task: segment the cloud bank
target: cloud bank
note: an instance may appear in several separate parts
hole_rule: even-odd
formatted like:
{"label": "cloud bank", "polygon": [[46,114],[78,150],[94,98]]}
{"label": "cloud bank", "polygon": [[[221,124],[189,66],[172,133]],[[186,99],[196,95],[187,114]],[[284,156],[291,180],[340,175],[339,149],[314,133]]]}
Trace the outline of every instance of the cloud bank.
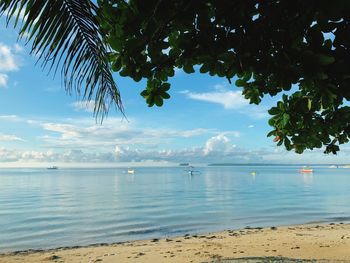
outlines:
{"label": "cloud bank", "polygon": [[8,77],[7,73],[10,72],[19,70],[20,63],[17,54],[22,52],[22,48],[17,44],[16,44],[12,47],[4,44],[0,42],[0,88],[2,87],[6,87],[8,82]]}

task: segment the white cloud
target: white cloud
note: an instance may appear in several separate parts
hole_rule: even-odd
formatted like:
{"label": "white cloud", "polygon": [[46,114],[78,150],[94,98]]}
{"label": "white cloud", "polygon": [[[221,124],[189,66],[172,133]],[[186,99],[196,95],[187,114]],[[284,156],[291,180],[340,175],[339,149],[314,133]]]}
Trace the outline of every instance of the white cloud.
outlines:
{"label": "white cloud", "polygon": [[127,162],[163,161],[174,162],[176,163],[185,161],[195,163],[224,162],[245,162],[251,160],[260,160],[254,154],[250,154],[245,150],[237,148],[225,135],[219,134],[208,139],[203,147],[196,147],[177,150],[169,150],[164,149],[160,150],[152,150],[154,151],[140,149],[117,145],[114,152],[115,156],[118,161]]}
{"label": "white cloud", "polygon": [[13,47],[13,48],[16,53],[20,53],[24,52],[24,48],[20,45],[16,43]]}
{"label": "white cloud", "polygon": [[244,98],[241,91],[233,91],[228,88],[226,84],[216,84],[214,87],[214,91],[200,93],[194,92],[187,90],[181,91],[180,93],[184,94],[187,98],[195,100],[218,104],[222,105],[226,109],[231,110],[235,110],[240,113],[248,116],[254,119],[262,119],[268,117],[268,107],[260,105],[256,105],[250,104],[248,100]]}
{"label": "white cloud", "polygon": [[11,47],[8,46],[3,44],[4,43],[0,43],[0,72],[5,72],[14,71],[19,69],[18,60],[16,59]]}
{"label": "white cloud", "polygon": [[213,137],[208,140],[207,141],[203,150],[204,155],[208,155],[213,153],[218,154],[218,153],[224,155],[228,154],[233,152],[236,146],[231,144],[229,139],[224,135],[223,134],[219,134],[219,135]]}
{"label": "white cloud", "polygon": [[24,141],[23,139],[18,137],[14,135],[2,134],[0,132],[0,141]]}
{"label": "white cloud", "polygon": [[94,112],[95,106],[95,101],[78,101],[71,104],[71,105],[74,109],[79,110],[83,110],[89,112]]}
{"label": "white cloud", "polygon": [[349,149],[343,148],[341,153],[337,156],[329,155],[324,155],[321,150],[307,151],[302,155],[295,154],[294,152],[288,152],[282,148],[275,151],[276,147],[263,148],[252,150],[245,149],[237,147],[224,135],[218,135],[210,138],[200,147],[186,148],[178,150],[164,149],[157,150],[147,149],[143,149],[132,146],[124,145],[118,145],[103,151],[90,150],[85,148],[68,149],[62,151],[59,149],[43,151],[17,150],[0,147],[0,160],[1,166],[6,165],[2,163],[10,163],[24,166],[29,163],[43,163],[78,164],[99,164],[103,163],[113,165],[129,163],[138,164],[147,163],[158,164],[188,162],[193,163],[272,163],[295,164],[308,163],[312,164],[319,163],[348,163],[348,159]]}
{"label": "white cloud", "polygon": [[18,121],[20,118],[16,115],[0,115],[0,120],[13,121]]}
{"label": "white cloud", "polygon": [[43,129],[50,131],[56,132],[62,134],[61,138],[64,139],[70,139],[75,137],[79,137],[79,130],[76,126],[67,124],[46,123],[45,123],[43,124],[42,125]]}
{"label": "white cloud", "polygon": [[8,76],[6,74],[0,73],[0,89],[1,87],[5,87],[7,86]]}
{"label": "white cloud", "polygon": [[183,91],[182,93],[186,95],[190,99],[209,102],[223,105],[225,109],[240,109],[248,105],[249,103],[243,96],[241,91],[217,90],[219,91],[201,93],[197,93],[188,91]]}
{"label": "white cloud", "polygon": [[3,72],[9,72],[18,70],[20,65],[20,60],[16,55],[17,53],[21,53],[23,49],[22,49],[20,45],[16,44],[12,47],[6,45],[0,42],[0,88],[2,87],[6,87],[8,82],[8,75]]}
{"label": "white cloud", "polygon": [[[214,129],[205,129],[201,128],[184,130],[149,128],[146,127],[140,128],[134,126],[134,122],[123,122],[117,119],[109,118],[104,121],[102,125],[96,123],[92,120],[87,121],[79,120],[72,120],[60,123],[36,122],[31,121],[32,124],[37,125],[48,132],[40,138],[44,142],[46,147],[50,147],[69,148],[73,147],[80,148],[80,147],[101,149],[107,147],[113,147],[116,145],[136,145],[149,148],[151,147],[156,148],[160,145],[164,145],[182,138],[189,138],[206,135],[216,135],[221,132]],[[235,137],[239,136],[239,133],[234,131],[224,132],[228,135]]]}
{"label": "white cloud", "polygon": [[19,156],[17,151],[13,150],[10,150],[3,147],[0,147],[0,162],[15,162],[19,160]]}
{"label": "white cloud", "polygon": [[[0,115],[0,120],[7,121],[15,121],[41,128],[45,133],[35,139],[43,142],[34,149],[28,151],[18,150],[14,151],[8,150],[6,155],[2,149],[3,154],[0,158],[1,162],[12,160],[19,162],[65,162],[70,163],[75,162],[79,163],[88,162],[98,163],[107,162],[113,163],[128,162],[180,162],[184,161],[197,162],[207,162],[218,161],[224,158],[228,161],[237,160],[245,160],[240,156],[241,152],[230,142],[230,138],[238,138],[241,134],[236,131],[221,131],[201,128],[184,130],[149,128],[139,128],[134,126],[134,122],[124,122],[118,119],[109,118],[101,125],[95,123],[93,119],[73,119],[55,123],[42,120],[30,119],[15,115]],[[174,149],[174,144],[195,137],[199,137],[195,140],[201,140],[206,137],[210,139],[201,146],[182,148],[178,146]],[[19,137],[3,135],[2,140],[20,140]],[[49,151],[45,149],[54,149]]]}

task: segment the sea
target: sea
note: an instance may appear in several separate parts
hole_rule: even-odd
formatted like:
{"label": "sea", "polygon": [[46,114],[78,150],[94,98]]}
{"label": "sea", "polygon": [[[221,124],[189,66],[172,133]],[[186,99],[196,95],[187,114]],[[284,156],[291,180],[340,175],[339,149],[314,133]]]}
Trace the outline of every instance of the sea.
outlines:
{"label": "sea", "polygon": [[136,167],[133,174],[128,174],[126,168],[90,169],[0,169],[0,253],[33,249],[44,249],[129,241],[145,239],[178,236],[188,234],[198,234],[231,229],[288,225],[305,223],[350,222],[350,169],[313,166],[314,173],[300,173],[297,166],[266,166],[207,166],[194,168],[195,172],[189,174],[184,167]]}

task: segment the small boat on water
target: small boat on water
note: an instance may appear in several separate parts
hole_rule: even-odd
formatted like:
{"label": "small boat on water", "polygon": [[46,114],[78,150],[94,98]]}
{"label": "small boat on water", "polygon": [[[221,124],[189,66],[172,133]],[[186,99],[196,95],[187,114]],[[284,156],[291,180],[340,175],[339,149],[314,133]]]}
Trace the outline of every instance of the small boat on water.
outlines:
{"label": "small boat on water", "polygon": [[184,170],[190,175],[194,175],[196,173],[200,173],[200,171],[196,170],[195,171],[193,166],[190,166],[188,170]]}
{"label": "small boat on water", "polygon": [[53,170],[57,170],[59,168],[56,166],[51,166],[46,169]]}
{"label": "small boat on water", "polygon": [[304,167],[299,170],[301,174],[302,173],[313,173],[313,169],[309,167],[306,166]]}
{"label": "small boat on water", "polygon": [[134,169],[128,169],[127,172],[129,174],[134,174],[135,170],[134,172]]}
{"label": "small boat on water", "polygon": [[331,165],[329,166],[327,167],[329,168],[338,168],[338,165]]}

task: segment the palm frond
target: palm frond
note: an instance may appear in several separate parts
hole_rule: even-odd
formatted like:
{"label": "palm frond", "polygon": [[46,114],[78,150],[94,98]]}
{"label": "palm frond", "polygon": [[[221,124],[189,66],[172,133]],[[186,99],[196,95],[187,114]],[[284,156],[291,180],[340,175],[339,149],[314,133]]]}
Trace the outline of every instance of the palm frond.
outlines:
{"label": "palm frond", "polygon": [[108,112],[111,105],[115,105],[124,115],[124,110],[122,104],[119,90],[113,79],[107,56],[107,52],[109,48],[103,40],[96,18],[97,7],[89,0],[0,0],[0,15],[6,14],[7,18],[7,25],[14,18],[14,26],[20,28],[19,37],[27,36],[27,41],[32,43],[31,53],[39,57],[38,61],[41,61],[43,68],[47,67],[56,74],[57,69],[61,68],[61,72],[65,88],[68,92],[75,91],[80,95],[81,93],[85,99],[90,100],[95,96],[95,114],[102,119]]}

